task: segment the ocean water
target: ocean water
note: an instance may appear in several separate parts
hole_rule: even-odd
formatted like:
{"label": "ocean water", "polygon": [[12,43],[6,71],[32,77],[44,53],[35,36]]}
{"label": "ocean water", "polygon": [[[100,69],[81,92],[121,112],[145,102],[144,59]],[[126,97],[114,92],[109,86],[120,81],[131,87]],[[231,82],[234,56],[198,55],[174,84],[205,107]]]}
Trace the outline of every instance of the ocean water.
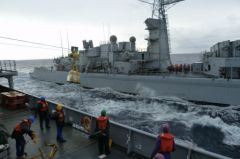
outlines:
{"label": "ocean water", "polygon": [[[152,90],[147,89],[143,89],[140,95],[130,95],[117,92],[109,88],[95,89],[88,89],[80,88],[79,85],[71,84],[59,85],[54,83],[39,81],[30,78],[29,72],[33,71],[35,66],[45,66],[49,67],[53,64],[51,60],[31,60],[27,61],[17,61],[17,66],[19,74],[14,80],[15,84],[15,88],[31,94],[39,96],[44,95],[48,99],[88,112],[97,116],[102,109],[106,109],[108,114],[112,120],[140,129],[151,133],[158,134],[162,123],[170,123],[171,131],[179,142],[192,143],[199,147],[207,150],[234,158],[239,158],[240,154],[240,105],[234,106],[222,107],[215,105],[204,105],[192,103],[188,101],[174,97],[166,97],[156,96]],[[171,56],[173,63],[191,63],[202,60],[200,54],[180,54]],[[7,80],[3,79],[0,79],[0,84],[7,85]]]}

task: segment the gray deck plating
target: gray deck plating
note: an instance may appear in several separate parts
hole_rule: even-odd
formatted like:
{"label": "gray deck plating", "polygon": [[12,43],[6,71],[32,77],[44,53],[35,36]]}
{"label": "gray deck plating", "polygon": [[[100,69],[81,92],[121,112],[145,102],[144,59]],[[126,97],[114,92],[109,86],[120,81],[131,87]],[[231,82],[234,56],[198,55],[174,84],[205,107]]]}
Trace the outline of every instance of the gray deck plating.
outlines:
{"label": "gray deck plating", "polygon": [[[55,124],[52,120],[50,130],[46,130],[40,131],[39,126],[38,120],[33,124],[32,129],[37,132],[38,138],[38,142],[36,145],[32,143],[31,139],[27,136],[25,138],[27,142],[25,151],[27,152],[29,157],[31,157],[38,154],[38,147],[44,150],[49,151],[44,145],[44,141],[51,143],[57,143],[58,149],[56,156],[56,158],[63,159],[74,159],[78,158],[91,159],[96,159],[98,155],[98,149],[96,140],[89,140],[87,135],[69,126],[65,127],[63,133],[67,141],[66,143],[62,144],[56,142],[56,131]],[[12,112],[0,108],[0,112],[4,112],[4,117],[2,120],[6,127],[11,132],[16,123],[17,123],[31,113],[25,110],[17,112],[16,111]],[[111,155],[107,156],[107,159],[131,159],[126,154],[118,150],[113,148]],[[10,146],[10,159],[14,159],[16,152],[15,145],[15,141],[9,138]]]}

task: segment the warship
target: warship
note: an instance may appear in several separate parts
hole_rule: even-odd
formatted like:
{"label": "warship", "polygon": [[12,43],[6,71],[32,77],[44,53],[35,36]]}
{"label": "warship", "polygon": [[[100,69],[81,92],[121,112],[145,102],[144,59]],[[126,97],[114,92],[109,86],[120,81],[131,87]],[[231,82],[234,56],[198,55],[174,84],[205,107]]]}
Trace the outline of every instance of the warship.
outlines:
{"label": "warship", "polygon": [[[212,46],[209,51],[203,53],[202,61],[191,64],[172,64],[170,57],[170,47],[166,9],[173,5],[184,0],[156,0],[152,3],[141,1],[153,6],[152,13],[152,17],[145,20],[146,28],[150,35],[146,38],[147,42],[147,46],[146,51],[138,51],[136,48],[136,38],[133,36],[129,38],[129,41],[119,42],[115,35],[111,36],[109,42],[103,43],[98,46],[94,47],[92,40],[83,40],[83,50],[78,51],[78,47],[72,47],[72,52],[79,53],[78,59],[74,58],[71,56],[54,59],[55,67],[50,68],[42,67],[34,69],[30,76],[36,79],[64,84],[68,75],[68,71],[72,70],[76,72],[79,70],[81,74],[77,73],[80,77],[79,81],[82,87],[93,88],[100,88],[109,87],[117,91],[136,94],[140,94],[145,90],[151,91],[156,96],[173,96],[192,101],[219,104],[236,105],[240,105],[240,100],[239,96],[240,92],[240,40],[219,42]],[[74,61],[74,70],[72,64]]]}

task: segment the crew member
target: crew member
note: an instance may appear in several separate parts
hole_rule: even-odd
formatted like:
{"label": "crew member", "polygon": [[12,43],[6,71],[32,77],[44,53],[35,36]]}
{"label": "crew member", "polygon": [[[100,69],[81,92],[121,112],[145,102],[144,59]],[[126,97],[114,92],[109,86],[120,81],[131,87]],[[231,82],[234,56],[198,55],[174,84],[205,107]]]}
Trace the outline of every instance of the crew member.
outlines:
{"label": "crew member", "polygon": [[157,153],[162,153],[165,158],[166,159],[170,159],[171,157],[170,153],[174,151],[175,149],[175,144],[173,135],[169,132],[169,126],[168,124],[164,124],[162,127],[162,132],[157,138],[156,144],[151,156],[152,159]]}
{"label": "crew member", "polygon": [[49,110],[47,101],[44,99],[46,98],[42,96],[42,98],[41,96],[39,101],[37,101],[36,115],[37,114],[39,115],[40,123],[40,127],[42,131],[43,129],[43,121],[45,121],[45,126],[48,130],[50,128],[49,123]]}
{"label": "crew member", "polygon": [[56,121],[57,133],[57,138],[56,136],[57,141],[61,142],[62,143],[66,142],[67,141],[63,138],[62,131],[65,124],[65,116],[63,110],[63,106],[61,104],[57,104],[56,108],[56,112],[53,115],[53,119],[57,120]]}
{"label": "crew member", "polygon": [[34,143],[36,143],[36,137],[35,133],[31,130],[31,124],[34,123],[35,117],[31,115],[26,119],[22,120],[19,124],[16,125],[12,133],[11,137],[15,139],[16,141],[16,152],[17,158],[23,158],[25,154],[26,156],[27,154],[24,150],[26,142],[24,136],[24,134],[28,134],[30,136]]}
{"label": "crew member", "polygon": [[96,127],[95,131],[98,136],[98,141],[99,155],[102,155],[104,151],[105,155],[109,155],[110,154],[109,145],[109,119],[106,115],[106,111],[104,110],[101,111],[101,116],[100,116],[97,118]]}

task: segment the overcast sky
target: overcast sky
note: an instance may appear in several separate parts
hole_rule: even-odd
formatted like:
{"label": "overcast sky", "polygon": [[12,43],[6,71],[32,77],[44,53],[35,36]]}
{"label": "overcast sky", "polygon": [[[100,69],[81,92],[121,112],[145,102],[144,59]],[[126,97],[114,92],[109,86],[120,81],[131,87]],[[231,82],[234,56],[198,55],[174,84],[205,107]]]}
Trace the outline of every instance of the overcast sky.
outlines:
{"label": "overcast sky", "polygon": [[[60,35],[62,33],[63,47],[68,47],[67,36],[68,33],[69,45],[77,46],[82,50],[82,40],[93,40],[94,46],[99,45],[100,42],[108,40],[110,35],[114,34],[118,37],[118,41],[127,41],[131,35],[137,37],[137,48],[145,48],[147,43],[144,39],[148,33],[145,29],[146,27],[144,23],[145,19],[151,16],[151,8],[149,5],[142,3],[137,0],[37,0],[0,0],[0,37],[7,37],[48,44],[51,45],[61,46],[61,40]],[[235,40],[240,39],[240,0],[184,0],[167,11],[170,31],[171,53],[198,53],[209,49],[210,46],[220,41],[229,40]],[[0,59],[38,59],[58,57],[62,54],[61,50],[50,48],[46,49],[42,48],[33,48],[40,46],[17,42],[0,38]],[[64,51],[64,55],[67,55],[67,51]]]}

